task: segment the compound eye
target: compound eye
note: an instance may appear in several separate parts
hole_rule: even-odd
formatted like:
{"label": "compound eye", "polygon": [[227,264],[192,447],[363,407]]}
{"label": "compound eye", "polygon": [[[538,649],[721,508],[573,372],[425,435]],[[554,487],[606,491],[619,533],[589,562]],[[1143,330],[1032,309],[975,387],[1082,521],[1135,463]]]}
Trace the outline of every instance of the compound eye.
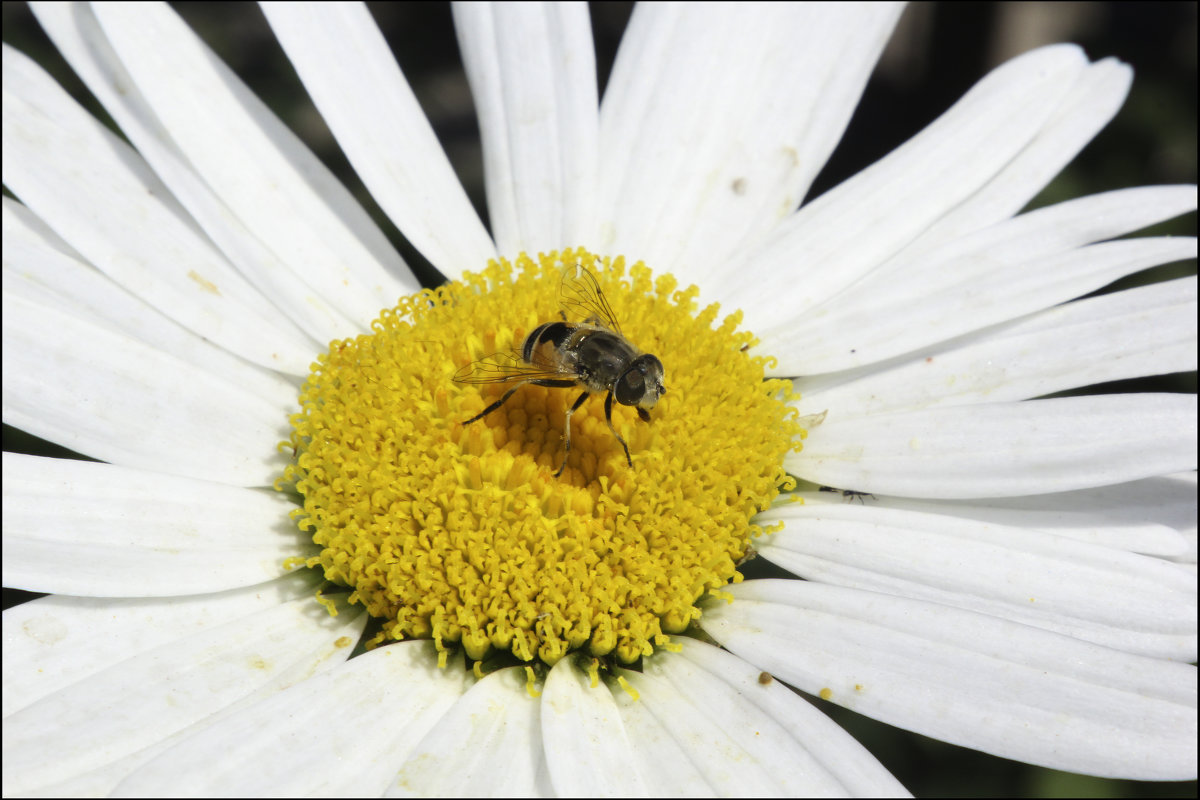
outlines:
{"label": "compound eye", "polygon": [[618,403],[625,405],[636,405],[641,399],[645,392],[645,380],[641,372],[636,369],[630,369],[620,376],[614,387],[614,395]]}

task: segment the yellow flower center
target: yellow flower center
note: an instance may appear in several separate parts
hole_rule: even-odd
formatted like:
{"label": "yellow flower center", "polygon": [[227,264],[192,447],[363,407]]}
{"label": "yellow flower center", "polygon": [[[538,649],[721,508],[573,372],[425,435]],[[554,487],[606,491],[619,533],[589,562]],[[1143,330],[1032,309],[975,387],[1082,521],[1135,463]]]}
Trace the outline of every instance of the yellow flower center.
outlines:
{"label": "yellow flower center", "polygon": [[[496,263],[457,282],[404,299],[372,324],[373,333],[334,343],[316,364],[301,394],[291,442],[298,455],[284,476],[304,498],[297,517],[323,551],[308,564],[321,567],[328,579],[352,588],[351,599],[384,621],[378,641],[432,637],[443,653],[456,642],[476,661],[502,649],[521,661],[552,664],[576,649],[630,663],[666,644],[700,615],[697,600],[741,579],[736,567],[760,530],[750,520],[791,483],[781,464],[786,451],[798,448],[803,431],[784,401],[792,390],[788,381],[764,380],[764,359],[746,354],[753,335],[737,331],[740,311],[717,323],[717,305],[697,310],[695,286],[679,292],[672,276],[654,278],[641,262],[626,271],[623,259],[602,259],[581,249]],[[493,354],[506,353],[519,365],[525,339],[545,322],[585,323],[560,296],[565,269],[587,264],[629,343],[662,360],[666,391],[643,422],[635,406],[611,402],[612,426],[628,444],[632,467],[605,417],[605,392],[595,391],[572,416],[569,454],[563,437],[566,414],[583,389],[520,384],[505,403],[476,421],[465,424],[519,383],[465,384],[453,380]]]}

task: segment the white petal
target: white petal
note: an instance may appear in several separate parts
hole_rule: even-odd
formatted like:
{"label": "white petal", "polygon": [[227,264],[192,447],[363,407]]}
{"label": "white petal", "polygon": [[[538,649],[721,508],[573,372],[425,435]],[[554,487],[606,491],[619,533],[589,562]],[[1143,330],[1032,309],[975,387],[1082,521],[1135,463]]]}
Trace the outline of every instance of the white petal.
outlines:
{"label": "white petal", "polygon": [[510,258],[521,252],[548,252],[582,244],[596,246],[595,204],[597,171],[598,105],[593,42],[585,3],[546,4],[458,3],[453,6],[455,25],[480,124],[490,220],[499,252]]}
{"label": "white petal", "polygon": [[[1159,476],[1138,481],[1061,493],[975,500],[915,500],[906,498],[877,496],[878,500],[889,507],[1045,532],[1107,547],[1160,556],[1181,556],[1187,549],[1186,535],[1196,530],[1196,472]],[[829,502],[829,494],[807,493],[805,502]]]}
{"label": "white petal", "polygon": [[1001,221],[1017,213],[1069,163],[1115,115],[1127,96],[1133,77],[1132,68],[1112,58],[1106,58],[1088,66],[1078,78],[1066,97],[1045,125],[1020,153],[1007,164],[982,188],[932,225],[913,245],[917,248],[925,248]]}
{"label": "white petal", "polygon": [[1057,306],[1038,313],[881,364],[793,382],[802,395],[798,405],[804,415],[835,408],[838,421],[866,415],[930,407],[1028,399],[1068,389],[1128,378],[1194,370],[1197,364],[1197,280],[1193,277],[1169,281]]}
{"label": "white petal", "polygon": [[231,212],[279,258],[301,276],[344,317],[362,326],[413,286],[407,267],[352,196],[305,146],[165,4],[143,3],[134,6],[98,5],[92,8],[109,43],[173,142]]}
{"label": "white petal", "polygon": [[44,597],[4,610],[3,717],[137,655],[169,644],[182,637],[191,638],[229,622],[296,599],[313,597],[319,582],[319,574],[303,569],[276,581],[249,588],[220,593],[165,599],[97,599],[60,596]]}
{"label": "white petal", "polygon": [[636,7],[622,40],[601,112],[601,247],[676,272],[685,282],[702,280],[719,268],[744,241],[760,234],[797,207],[839,139],[901,8],[890,4],[778,4],[756,6],[750,15],[740,6],[712,4],[644,4]]}
{"label": "white petal", "polygon": [[783,520],[785,529],[755,543],[758,554],[803,579],[920,599],[997,616],[1129,652],[1181,661],[1195,660],[1197,649],[1196,578],[1168,562],[1036,531],[888,507],[884,504],[803,503],[779,506],[756,517],[759,525]]}
{"label": "white petal", "polygon": [[365,6],[355,3],[262,3],[262,10],[320,113],[373,197],[407,238],[443,275],[456,280],[464,268],[481,269],[496,251],[405,78]]}
{"label": "white petal", "polygon": [[43,70],[22,54],[5,45],[3,52],[3,109],[4,183],[22,202],[91,263],[133,293],[203,337],[256,364],[302,374],[311,359],[312,344],[237,273],[199,232],[139,155],[80,108]]}
{"label": "white petal", "polygon": [[1192,529],[1184,535],[1188,542],[1188,548],[1186,552],[1174,558],[1185,568],[1190,567],[1194,572],[1197,567],[1198,550],[1197,531],[1194,524]]}
{"label": "white petal", "polygon": [[[165,313],[140,300],[88,264],[28,209],[10,198],[3,198],[3,287],[5,292],[123,335],[165,352],[191,365],[195,369],[219,376],[235,376],[239,386],[260,396],[295,396],[300,388],[274,371],[254,367],[242,359],[185,328]],[[43,365],[30,365],[36,369],[44,369]]]}
{"label": "white petal", "polygon": [[1196,468],[1196,395],[1168,394],[1137,394],[1073,397],[931,409],[865,417],[843,422],[834,419],[810,430],[802,453],[786,455],[784,462],[789,472],[814,483],[917,498],[997,497],[1040,494],[1107,485]]}
{"label": "white petal", "polygon": [[879,720],[955,744],[1038,765],[1094,775],[1149,780],[1194,779],[1197,768],[1196,668],[1191,665],[1135,656],[1000,619],[931,603],[802,581],[757,580],[728,587],[733,603],[716,602],[705,609],[702,626],[726,648],[803,690]]}
{"label": "white petal", "polygon": [[670,665],[658,664],[664,658],[645,663],[643,673],[626,676],[638,695],[638,699],[676,739],[695,769],[719,797],[736,795],[792,797],[840,796],[842,791],[838,783],[793,740],[782,726],[753,705],[741,700],[733,689],[680,658]]}
{"label": "white petal", "polygon": [[643,675],[626,674],[652,712],[682,740],[690,740],[689,754],[698,768],[708,774],[721,795],[772,795],[790,797],[845,796],[907,796],[907,792],[865,748],[833,721],[757,667],[711,645],[687,638],[677,640],[682,652],[662,654],[645,662]]}
{"label": "white petal", "polygon": [[271,397],[259,397],[236,383],[237,375],[217,376],[198,371],[174,357],[107,330],[6,293],[3,298],[4,420],[9,424],[87,456],[130,467],[244,486],[270,486],[287,462],[275,446],[289,436],[287,415],[294,402],[281,390]]}
{"label": "white petal", "polygon": [[361,320],[350,320],[330,304],[325,290],[337,291],[337,286],[313,287],[307,282],[320,276],[305,275],[282,260],[228,207],[163,126],[156,110],[137,86],[102,30],[92,10],[85,4],[34,3],[30,4],[41,25],[62,54],[179,202],[221,251],[270,303],[320,343],[361,333]]}
{"label": "white petal", "polygon": [[4,794],[26,794],[95,770],[144,750],[224,709],[265,696],[338,663],[348,656],[367,618],[342,604],[337,620],[315,608],[311,596],[229,621],[223,617],[225,624],[136,654],[42,699],[4,719]]}
{"label": "white petal", "polygon": [[1034,210],[967,235],[938,242],[932,247],[912,247],[899,255],[871,278],[915,277],[953,279],[942,274],[946,264],[963,257],[991,250],[998,263],[1019,265],[1031,260],[1067,253],[1072,250],[1118,237],[1195,210],[1197,206],[1197,187],[1192,185],[1125,188],[1078,198]]}
{"label": "white petal", "polygon": [[539,702],[528,694],[525,671],[519,668],[508,668],[491,673],[468,691],[410,753],[407,760],[399,767],[389,794],[436,796],[548,796],[553,790],[538,779],[544,774]]}
{"label": "white petal", "polygon": [[216,721],[183,732],[117,787],[122,796],[177,795],[181,786],[192,796],[381,796],[408,753],[466,690],[466,673],[460,661],[443,670],[437,669],[437,653],[431,641],[401,643],[378,648],[332,670],[307,680]]}
{"label": "white petal", "polygon": [[575,666],[573,657],[560,660],[551,670],[545,682],[541,704],[541,723],[546,761],[556,796],[581,797],[592,795],[617,797],[648,796],[649,790],[635,766],[637,762],[616,702],[607,684],[600,682],[593,688],[586,673]]}
{"label": "white petal", "polygon": [[1175,526],[1187,544],[1186,550],[1178,554],[1172,553],[1173,559],[1181,564],[1185,568],[1196,570],[1197,562],[1197,519],[1196,508],[1197,472],[1192,472],[1176,476],[1171,476],[1173,480],[1177,480],[1180,487],[1190,487],[1190,507],[1176,503],[1170,505],[1171,511],[1176,512],[1174,516]]}
{"label": "white petal", "polygon": [[718,795],[704,773],[703,766],[693,761],[691,749],[640,698],[636,700],[623,690],[613,695],[620,709],[626,731],[632,746],[633,760],[629,769],[636,770],[648,787],[647,797],[710,797]]}
{"label": "white petal", "polygon": [[1122,234],[1196,207],[1196,187],[1160,187],[1099,195],[1035,211],[922,254],[902,254],[855,287],[787,327],[765,333],[761,351],[785,353],[775,374],[809,374],[839,370],[875,362],[1073,299],[1138,270],[1196,256],[1196,240],[1191,238],[1140,238],[1087,245],[1088,241]]}
{"label": "white petal", "polygon": [[285,574],[284,559],[306,554],[306,540],[287,515],[295,503],[273,490],[246,489],[96,463],[3,453],[4,586],[78,596],[137,597],[186,595],[253,585]]}
{"label": "white petal", "polygon": [[[1088,61],[1076,46],[1062,45],[1039,49],[1006,63],[984,78],[938,120],[880,161],[810,203],[786,221],[758,248],[739,255],[723,272],[723,281],[713,287],[725,303],[747,310],[747,325],[761,335],[839,292],[901,250],[938,219],[988,181],[1035,136],[1056,109]],[[763,307],[763,298],[790,298],[786,308]],[[745,281],[747,266],[753,264],[756,281]]]}

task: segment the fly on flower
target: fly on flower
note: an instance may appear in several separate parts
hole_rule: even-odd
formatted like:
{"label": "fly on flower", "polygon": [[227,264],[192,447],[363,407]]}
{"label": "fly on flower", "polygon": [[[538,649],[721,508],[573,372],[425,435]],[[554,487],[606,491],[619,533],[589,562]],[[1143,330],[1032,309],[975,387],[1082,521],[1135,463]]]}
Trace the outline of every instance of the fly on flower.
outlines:
{"label": "fly on flower", "polygon": [[[564,269],[560,290],[562,320],[543,323],[533,330],[523,343],[520,353],[496,353],[462,368],[454,376],[454,382],[466,384],[515,383],[500,398],[463,424],[475,422],[501,407],[518,389],[527,384],[563,388],[578,386],[584,390],[567,411],[564,430],[565,451],[556,478],[565,468],[571,444],[571,417],[592,393],[606,392],[605,417],[610,429],[623,448],[630,468],[632,463],[628,445],[612,424],[612,401],[635,408],[644,422],[650,422],[649,412],[665,392],[663,364],[655,355],[643,353],[623,335],[595,276],[579,262]],[[580,322],[568,321],[568,313],[583,316]]]}

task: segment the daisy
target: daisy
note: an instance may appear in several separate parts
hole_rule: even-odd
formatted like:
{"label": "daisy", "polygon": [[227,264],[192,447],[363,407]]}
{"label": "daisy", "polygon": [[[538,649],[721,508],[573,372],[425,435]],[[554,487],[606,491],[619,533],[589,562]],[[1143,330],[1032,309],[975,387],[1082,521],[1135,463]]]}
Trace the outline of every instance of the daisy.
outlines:
{"label": "daisy", "polygon": [[[345,189],[165,5],[35,5],[38,21],[130,142],[108,133],[20,51],[4,53],[4,242],[4,416],[7,423],[105,463],[4,455],[4,585],[51,595],[4,612],[4,790],[6,794],[904,794],[875,758],[797,691],[934,738],[1032,764],[1108,777],[1172,781],[1196,777],[1196,399],[1168,394],[1045,397],[1103,381],[1196,368],[1195,278],[1076,300],[1135,270],[1195,257],[1195,239],[1119,237],[1196,208],[1195,186],[1128,189],[1019,212],[1118,109],[1132,79],[1127,66],[1064,45],[1037,49],[996,69],[927,129],[859,175],[799,206],[844,128],[901,9],[892,6],[638,7],[600,104],[583,6],[457,5],[454,18],[484,137],[490,234],[476,217],[369,14],[359,5],[264,6],[272,29],[360,178],[410,243],[453,282],[426,290]],[[471,384],[476,364],[521,363],[522,343],[541,326],[604,324],[664,364],[658,403],[560,385]],[[582,314],[569,279],[582,268],[597,281]],[[766,561],[787,577],[742,579]]]}

